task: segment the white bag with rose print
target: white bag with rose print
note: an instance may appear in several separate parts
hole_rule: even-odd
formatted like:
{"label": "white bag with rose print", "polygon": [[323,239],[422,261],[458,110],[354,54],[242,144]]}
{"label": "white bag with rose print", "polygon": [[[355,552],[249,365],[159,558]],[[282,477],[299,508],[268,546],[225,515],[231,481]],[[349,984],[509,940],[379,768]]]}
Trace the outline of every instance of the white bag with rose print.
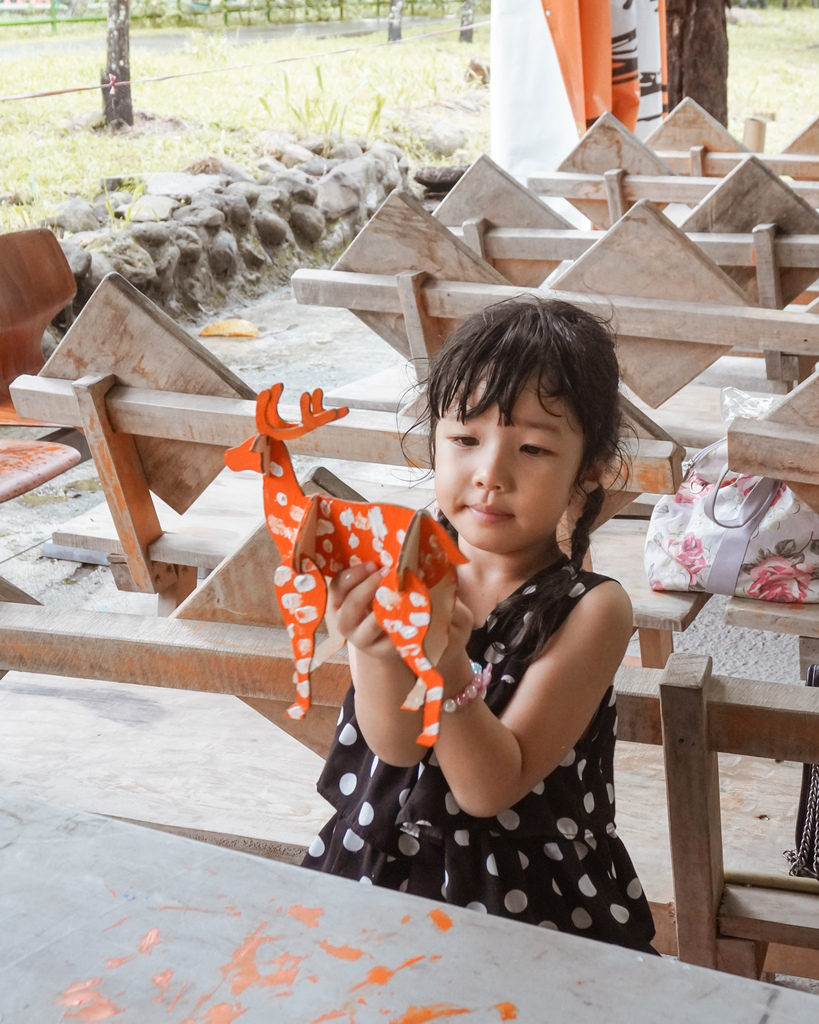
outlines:
{"label": "white bag with rose print", "polygon": [[658,591],[701,591],[783,603],[819,603],[819,516],[781,481],[728,472],[726,461],[727,447],[724,439],[695,455],[676,495],[663,497],[655,507],[650,520],[645,547],[645,566],[651,588]]}

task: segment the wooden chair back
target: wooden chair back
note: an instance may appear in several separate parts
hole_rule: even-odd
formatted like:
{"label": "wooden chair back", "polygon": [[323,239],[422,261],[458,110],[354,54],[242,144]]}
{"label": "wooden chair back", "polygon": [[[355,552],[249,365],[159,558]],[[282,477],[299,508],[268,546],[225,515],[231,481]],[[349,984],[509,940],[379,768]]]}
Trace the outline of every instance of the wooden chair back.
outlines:
{"label": "wooden chair back", "polygon": [[36,374],[44,364],[41,348],[42,336],[48,324],[76,295],[76,284],[67,261],[54,234],[46,229],[33,229],[0,235],[0,423],[17,423],[19,419],[9,397],[9,385],[19,374]]}

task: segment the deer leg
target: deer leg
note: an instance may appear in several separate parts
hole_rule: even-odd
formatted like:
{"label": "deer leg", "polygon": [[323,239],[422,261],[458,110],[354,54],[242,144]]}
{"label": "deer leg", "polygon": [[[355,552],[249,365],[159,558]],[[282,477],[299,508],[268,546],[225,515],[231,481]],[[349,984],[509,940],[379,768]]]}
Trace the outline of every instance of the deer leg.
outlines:
{"label": "deer leg", "polygon": [[301,571],[297,573],[293,565],[282,564],[277,568],[274,578],[278,600],[286,623],[295,662],[294,680],[296,687],[296,701],[287,711],[288,716],[295,719],[302,719],[310,707],[310,673],[315,651],[315,632],[324,615],[327,601],[327,585],[322,573],[311,559],[304,556],[301,560]]}
{"label": "deer leg", "polygon": [[390,638],[400,656],[418,678],[401,707],[410,711],[424,708],[422,731],[416,742],[424,746],[431,746],[438,736],[440,708],[443,693],[443,680],[427,656],[424,647],[431,619],[431,601],[426,587],[415,574],[407,570],[403,575],[404,587],[399,591],[397,574],[390,574],[377,592],[373,604],[377,620]]}

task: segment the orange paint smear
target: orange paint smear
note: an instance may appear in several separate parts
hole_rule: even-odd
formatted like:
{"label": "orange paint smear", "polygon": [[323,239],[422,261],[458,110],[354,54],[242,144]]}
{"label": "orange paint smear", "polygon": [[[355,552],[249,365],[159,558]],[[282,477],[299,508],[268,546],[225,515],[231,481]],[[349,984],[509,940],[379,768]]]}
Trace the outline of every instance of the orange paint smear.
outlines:
{"label": "orange paint smear", "polygon": [[172,1011],[181,997],[187,985],[187,981],[185,981],[176,995],[171,1001],[168,1006],[168,1012]]}
{"label": "orange paint smear", "polygon": [[140,940],[139,949],[140,954],[148,954],[154,946],[159,945],[159,929],[153,928],[147,932],[145,936]]}
{"label": "orange paint smear", "polygon": [[411,920],[411,916],[409,915],[405,915],[401,920],[400,924],[405,924],[409,922]]}
{"label": "orange paint smear", "polygon": [[290,906],[289,915],[295,918],[310,928],[318,926],[318,918],[324,915],[322,908],[309,908],[299,905]]}
{"label": "orange paint smear", "polygon": [[397,972],[425,959],[423,955],[406,961],[394,970],[381,966],[376,966],[369,971],[364,981],[354,986],[350,991],[356,991],[368,985],[376,985],[380,986],[386,984]]}
{"label": "orange paint smear", "polygon": [[341,1019],[346,1017],[349,1021],[353,1022],[353,1010],[349,1007],[345,1007],[340,1009],[334,1010],[315,1018],[310,1024],[325,1024],[329,1021]]}
{"label": "orange paint smear", "polygon": [[164,996],[168,991],[173,974],[173,970],[169,969],[165,971],[154,975],[150,978],[160,991],[158,996],[155,997],[153,1001],[158,1003],[163,1001]]}
{"label": "orange paint smear", "polygon": [[261,985],[267,987],[280,985],[289,986],[293,984],[299,972],[299,966],[304,957],[285,953],[269,963],[279,965],[279,969],[261,977]]}
{"label": "orange paint smear", "polygon": [[449,1018],[465,1014],[470,1014],[474,1011],[467,1008],[454,1007],[448,1004],[436,1004],[423,1007],[409,1007],[405,1014],[399,1018],[393,1019],[389,1024],[426,1024],[430,1021],[445,1018]]}
{"label": "orange paint smear", "polygon": [[494,1007],[499,1013],[501,1021],[517,1020],[517,1007],[513,1004],[509,1002],[504,1002],[497,1004]]}
{"label": "orange paint smear", "polygon": [[225,1003],[220,1003],[210,1008],[205,1016],[203,1020],[203,1024],[229,1024],[248,1011],[239,1004],[234,1008],[231,1004]]}
{"label": "orange paint smear", "polygon": [[112,924],[104,929],[105,933],[106,932],[113,929],[118,927],[131,918],[129,914],[127,916]]}
{"label": "orange paint smear", "polygon": [[452,919],[444,912],[436,908],[429,913],[428,916],[439,929],[444,932],[450,929],[453,925]]}
{"label": "orange paint smear", "polygon": [[325,940],[318,944],[322,949],[330,955],[343,960],[353,961],[357,960],[363,955],[363,951],[359,949],[345,945],[343,946],[332,946]]}
{"label": "orange paint smear", "polygon": [[225,965],[220,968],[223,977],[233,976],[231,980],[231,988],[234,994],[240,994],[252,985],[259,984],[261,978],[256,961],[256,957],[259,946],[265,943],[273,941],[273,937],[260,937],[259,933],[266,927],[268,922],[264,923],[247,937],[244,942],[234,953],[229,964]]}
{"label": "orange paint smear", "polygon": [[124,1008],[119,1008],[110,1000],[99,992],[97,988],[102,982],[102,978],[97,978],[84,982],[79,982],[64,990],[62,996],[55,1004],[69,1008],[76,1008],[76,1012],[65,1012],[62,1017],[81,1021],[85,1024],[96,1024],[110,1019],[124,1012]]}
{"label": "orange paint smear", "polygon": [[106,961],[105,964],[106,969],[114,969],[124,965],[134,959],[136,955],[128,955],[118,958],[112,958]]}

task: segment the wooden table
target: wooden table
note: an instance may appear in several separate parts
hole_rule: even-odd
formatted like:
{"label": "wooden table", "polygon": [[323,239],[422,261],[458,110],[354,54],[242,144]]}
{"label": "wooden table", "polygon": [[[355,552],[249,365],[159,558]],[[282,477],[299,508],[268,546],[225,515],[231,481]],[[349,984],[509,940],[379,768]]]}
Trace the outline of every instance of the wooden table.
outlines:
{"label": "wooden table", "polygon": [[122,823],[3,794],[0,798],[0,870],[3,880],[0,939],[0,1013],[6,1021],[61,1020],[143,1022],[159,1019],[200,1024],[229,1024],[235,1020],[288,1022],[377,1021],[410,1024],[463,1015],[482,1022],[562,1020],[638,1024],[649,1021],[790,1024],[815,1022],[818,1004],[812,996],[654,958],[613,947],[294,868]]}

